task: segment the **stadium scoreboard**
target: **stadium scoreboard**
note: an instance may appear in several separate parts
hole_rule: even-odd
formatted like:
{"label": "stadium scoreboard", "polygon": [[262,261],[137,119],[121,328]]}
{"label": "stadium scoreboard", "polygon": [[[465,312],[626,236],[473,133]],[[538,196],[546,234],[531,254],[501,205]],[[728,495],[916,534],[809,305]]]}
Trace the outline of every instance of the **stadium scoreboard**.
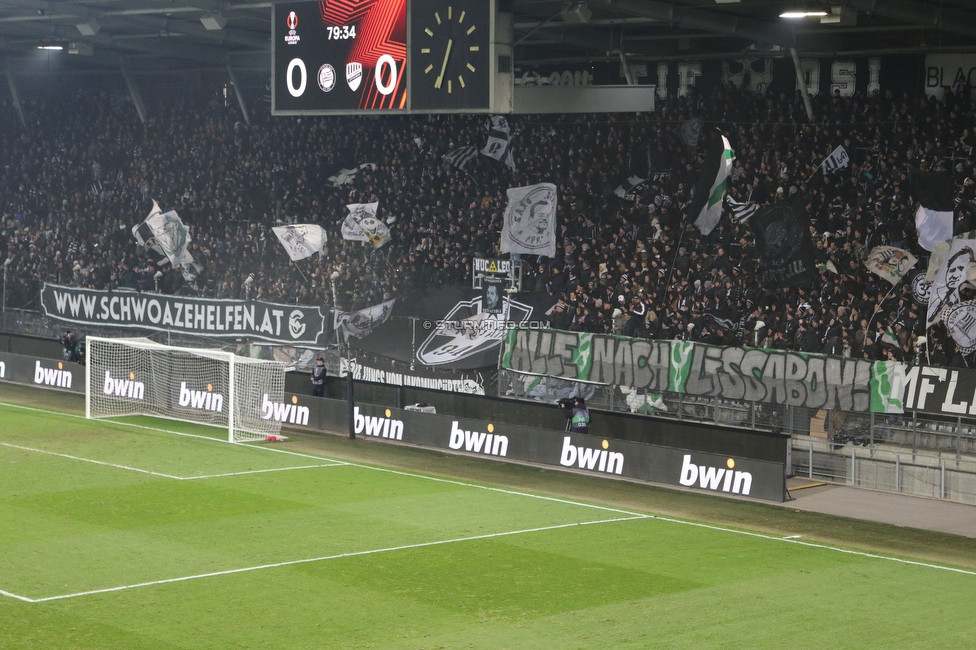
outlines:
{"label": "stadium scoreboard", "polygon": [[316,2],[288,2],[272,5],[272,113],[276,115],[468,112],[492,112],[497,74],[495,33],[496,23],[495,0],[323,0]]}

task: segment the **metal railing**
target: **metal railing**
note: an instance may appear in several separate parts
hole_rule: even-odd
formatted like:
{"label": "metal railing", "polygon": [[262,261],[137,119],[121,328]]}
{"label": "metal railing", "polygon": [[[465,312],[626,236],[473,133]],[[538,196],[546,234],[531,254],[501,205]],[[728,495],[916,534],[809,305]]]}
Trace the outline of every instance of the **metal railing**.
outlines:
{"label": "metal railing", "polygon": [[860,447],[854,444],[845,444],[809,437],[793,439],[793,475],[881,490],[949,500],[976,505],[976,458],[955,454],[921,453],[915,450],[885,443],[869,447]]}
{"label": "metal railing", "polygon": [[976,421],[934,416],[911,411],[901,415],[832,411],[704,397],[675,393],[625,392],[616,387],[499,370],[499,397],[553,403],[560,398],[583,394],[590,409],[630,413],[656,418],[787,433],[792,436],[792,473],[798,476],[890,491],[976,504]]}

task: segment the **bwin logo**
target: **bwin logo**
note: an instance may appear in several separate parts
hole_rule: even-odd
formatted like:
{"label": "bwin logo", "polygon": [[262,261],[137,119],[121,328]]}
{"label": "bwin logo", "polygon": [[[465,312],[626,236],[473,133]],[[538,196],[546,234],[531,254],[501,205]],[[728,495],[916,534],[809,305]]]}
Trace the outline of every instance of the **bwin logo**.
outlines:
{"label": "bwin logo", "polygon": [[106,370],[103,391],[106,395],[111,395],[123,397],[127,397],[139,400],[144,400],[144,395],[145,387],[143,382],[135,381],[135,374],[130,371],[128,379],[118,379],[111,376],[110,371]]}
{"label": "bwin logo", "polygon": [[404,424],[402,421],[390,419],[391,412],[389,408],[385,410],[385,418],[370,416],[361,414],[358,407],[354,407],[354,430],[356,434],[365,433],[365,435],[386,438],[394,440],[402,440]]}
{"label": "bwin logo", "polygon": [[749,495],[751,490],[752,476],[750,472],[734,471],[735,461],[729,457],[726,463],[728,468],[720,468],[705,466],[698,466],[691,463],[691,454],[685,454],[683,460],[679,482],[683,486],[695,486],[697,481],[699,487],[715,491],[730,492],[736,494]]}
{"label": "bwin logo", "polygon": [[187,389],[185,382],[181,382],[179,398],[179,405],[184,407],[189,406],[190,408],[215,412],[222,412],[223,398],[221,394],[212,392],[213,388],[212,384],[207,384],[207,391],[197,391]]}
{"label": "bwin logo", "polygon": [[616,452],[608,452],[609,443],[606,439],[602,441],[602,449],[596,449],[585,447],[579,447],[572,445],[571,437],[565,436],[560,460],[560,464],[567,467],[572,467],[577,464],[580,469],[593,470],[621,475],[624,463],[624,457],[622,453]]}
{"label": "bwin logo", "polygon": [[494,425],[490,423],[486,426],[488,432],[467,431],[460,428],[458,422],[454,420],[449,442],[449,447],[456,450],[464,448],[465,451],[505,457],[507,456],[508,440],[507,436],[493,433]]}
{"label": "bwin logo", "polygon": [[298,399],[297,396],[292,396],[290,404],[286,403],[279,403],[270,401],[268,394],[264,394],[262,404],[262,419],[291,424],[307,425],[309,418],[309,408],[304,406],[297,406]]}
{"label": "bwin logo", "polygon": [[63,369],[63,362],[58,362],[58,369],[44,368],[41,366],[40,361],[36,361],[35,369],[34,382],[36,384],[66,388],[71,388],[72,382],[72,372]]}

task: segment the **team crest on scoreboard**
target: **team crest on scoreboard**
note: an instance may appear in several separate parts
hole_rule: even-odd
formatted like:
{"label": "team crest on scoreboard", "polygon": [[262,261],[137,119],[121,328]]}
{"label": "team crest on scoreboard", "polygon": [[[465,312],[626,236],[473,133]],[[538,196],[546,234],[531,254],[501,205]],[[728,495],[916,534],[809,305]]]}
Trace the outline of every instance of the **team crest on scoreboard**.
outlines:
{"label": "team crest on scoreboard", "polygon": [[359,89],[362,79],[362,64],[359,62],[346,63],[346,80],[350,89],[354,92]]}
{"label": "team crest on scoreboard", "polygon": [[319,87],[324,92],[331,92],[335,86],[336,80],[336,76],[335,71],[332,65],[326,63],[321,66],[317,78]]}

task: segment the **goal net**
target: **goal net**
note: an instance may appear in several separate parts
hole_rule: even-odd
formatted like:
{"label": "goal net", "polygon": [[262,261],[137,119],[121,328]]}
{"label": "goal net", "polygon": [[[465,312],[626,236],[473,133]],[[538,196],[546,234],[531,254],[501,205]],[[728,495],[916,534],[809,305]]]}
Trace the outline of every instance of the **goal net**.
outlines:
{"label": "goal net", "polygon": [[145,338],[117,339],[86,337],[86,418],[101,418],[131,415],[148,415],[226,428],[230,442],[261,440],[279,433],[281,424],[262,408],[262,404],[283,402],[284,368],[280,362],[245,358],[226,351],[166,346]]}

